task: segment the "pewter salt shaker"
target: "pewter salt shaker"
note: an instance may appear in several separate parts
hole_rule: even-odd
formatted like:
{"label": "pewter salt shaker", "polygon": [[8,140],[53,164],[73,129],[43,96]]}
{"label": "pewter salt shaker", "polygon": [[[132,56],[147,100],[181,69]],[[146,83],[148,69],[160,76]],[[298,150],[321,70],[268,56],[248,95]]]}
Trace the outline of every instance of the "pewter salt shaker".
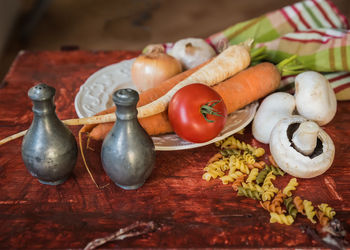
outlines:
{"label": "pewter salt shaker", "polygon": [[55,112],[54,97],[55,93],[55,89],[45,84],[41,83],[31,88],[28,92],[28,96],[32,100],[34,116],[32,123],[25,136],[22,143],[22,158],[29,172],[43,184],[55,185],[62,184],[69,177],[73,170],[76,163],[78,151],[75,138],[69,129],[60,121]]}
{"label": "pewter salt shaker", "polygon": [[155,163],[155,150],[153,142],[151,138],[138,122],[136,105],[139,99],[139,95],[135,90],[129,89],[122,89],[117,91],[113,95],[113,100],[117,108],[116,113],[117,120],[112,129],[106,137],[103,143],[101,152],[102,164],[105,171],[115,184],[124,189],[130,190],[140,188],[151,173]]}

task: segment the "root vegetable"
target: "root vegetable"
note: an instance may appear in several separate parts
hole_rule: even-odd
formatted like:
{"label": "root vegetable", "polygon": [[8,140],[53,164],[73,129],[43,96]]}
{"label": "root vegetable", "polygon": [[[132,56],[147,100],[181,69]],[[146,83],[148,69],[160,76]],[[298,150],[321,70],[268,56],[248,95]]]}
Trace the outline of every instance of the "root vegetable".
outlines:
{"label": "root vegetable", "polygon": [[[228,113],[231,113],[260,98],[275,90],[279,86],[280,80],[280,73],[274,65],[270,63],[263,63],[253,66],[243,71],[213,87],[214,90],[219,93],[226,105]],[[172,130],[166,112],[162,112],[152,116],[144,118],[139,118],[139,121],[146,131],[151,135],[156,135],[164,133],[172,132]],[[111,122],[106,124],[98,124],[89,134],[92,139],[99,140],[103,139],[113,125]],[[86,127],[83,132],[89,132],[89,127]]]}

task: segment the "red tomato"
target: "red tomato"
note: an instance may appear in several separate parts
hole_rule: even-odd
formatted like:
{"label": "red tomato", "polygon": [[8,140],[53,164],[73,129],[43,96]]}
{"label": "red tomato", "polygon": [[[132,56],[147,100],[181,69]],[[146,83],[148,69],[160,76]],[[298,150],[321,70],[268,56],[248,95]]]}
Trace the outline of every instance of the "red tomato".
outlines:
{"label": "red tomato", "polygon": [[[208,141],[216,137],[222,130],[226,122],[227,114],[226,106],[221,97],[215,90],[203,84],[195,83],[184,87],[177,91],[169,103],[168,112],[168,116],[175,133],[181,138],[191,142],[200,143]],[[217,113],[217,115],[211,114],[203,115],[201,111],[203,110],[203,105],[207,105],[207,107]]]}

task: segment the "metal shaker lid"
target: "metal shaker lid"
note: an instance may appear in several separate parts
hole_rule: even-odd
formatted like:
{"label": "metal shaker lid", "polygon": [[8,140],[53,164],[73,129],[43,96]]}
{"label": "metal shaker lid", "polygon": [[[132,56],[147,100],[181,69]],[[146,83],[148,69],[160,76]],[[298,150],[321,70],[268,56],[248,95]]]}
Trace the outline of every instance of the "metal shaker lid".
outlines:
{"label": "metal shaker lid", "polygon": [[127,89],[121,89],[114,92],[113,96],[113,100],[116,105],[126,106],[135,105],[136,105],[139,99],[139,94],[134,90],[130,88],[125,88]]}
{"label": "metal shaker lid", "polygon": [[28,94],[29,98],[34,101],[42,101],[50,99],[55,95],[55,88],[52,87],[47,85],[44,83],[40,83],[29,89]]}

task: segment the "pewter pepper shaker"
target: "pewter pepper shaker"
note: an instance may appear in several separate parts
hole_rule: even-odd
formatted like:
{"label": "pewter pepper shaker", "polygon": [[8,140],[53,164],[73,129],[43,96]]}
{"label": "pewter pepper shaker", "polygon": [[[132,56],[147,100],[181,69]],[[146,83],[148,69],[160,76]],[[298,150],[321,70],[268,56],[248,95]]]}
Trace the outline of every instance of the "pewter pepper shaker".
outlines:
{"label": "pewter pepper shaker", "polygon": [[151,173],[155,163],[155,150],[153,142],[151,138],[138,122],[136,105],[139,99],[139,95],[135,90],[129,89],[122,89],[117,91],[113,95],[113,101],[117,107],[116,112],[117,119],[112,129],[106,137],[103,143],[101,152],[102,164],[105,171],[115,184],[124,189],[130,190],[140,188]]}
{"label": "pewter pepper shaker", "polygon": [[62,184],[69,177],[73,170],[77,159],[78,150],[75,138],[69,129],[60,121],[55,112],[54,97],[55,93],[55,89],[45,84],[41,83],[31,88],[28,92],[28,96],[32,100],[34,116],[32,123],[25,136],[22,143],[22,158],[29,172],[43,184],[55,185]]}

